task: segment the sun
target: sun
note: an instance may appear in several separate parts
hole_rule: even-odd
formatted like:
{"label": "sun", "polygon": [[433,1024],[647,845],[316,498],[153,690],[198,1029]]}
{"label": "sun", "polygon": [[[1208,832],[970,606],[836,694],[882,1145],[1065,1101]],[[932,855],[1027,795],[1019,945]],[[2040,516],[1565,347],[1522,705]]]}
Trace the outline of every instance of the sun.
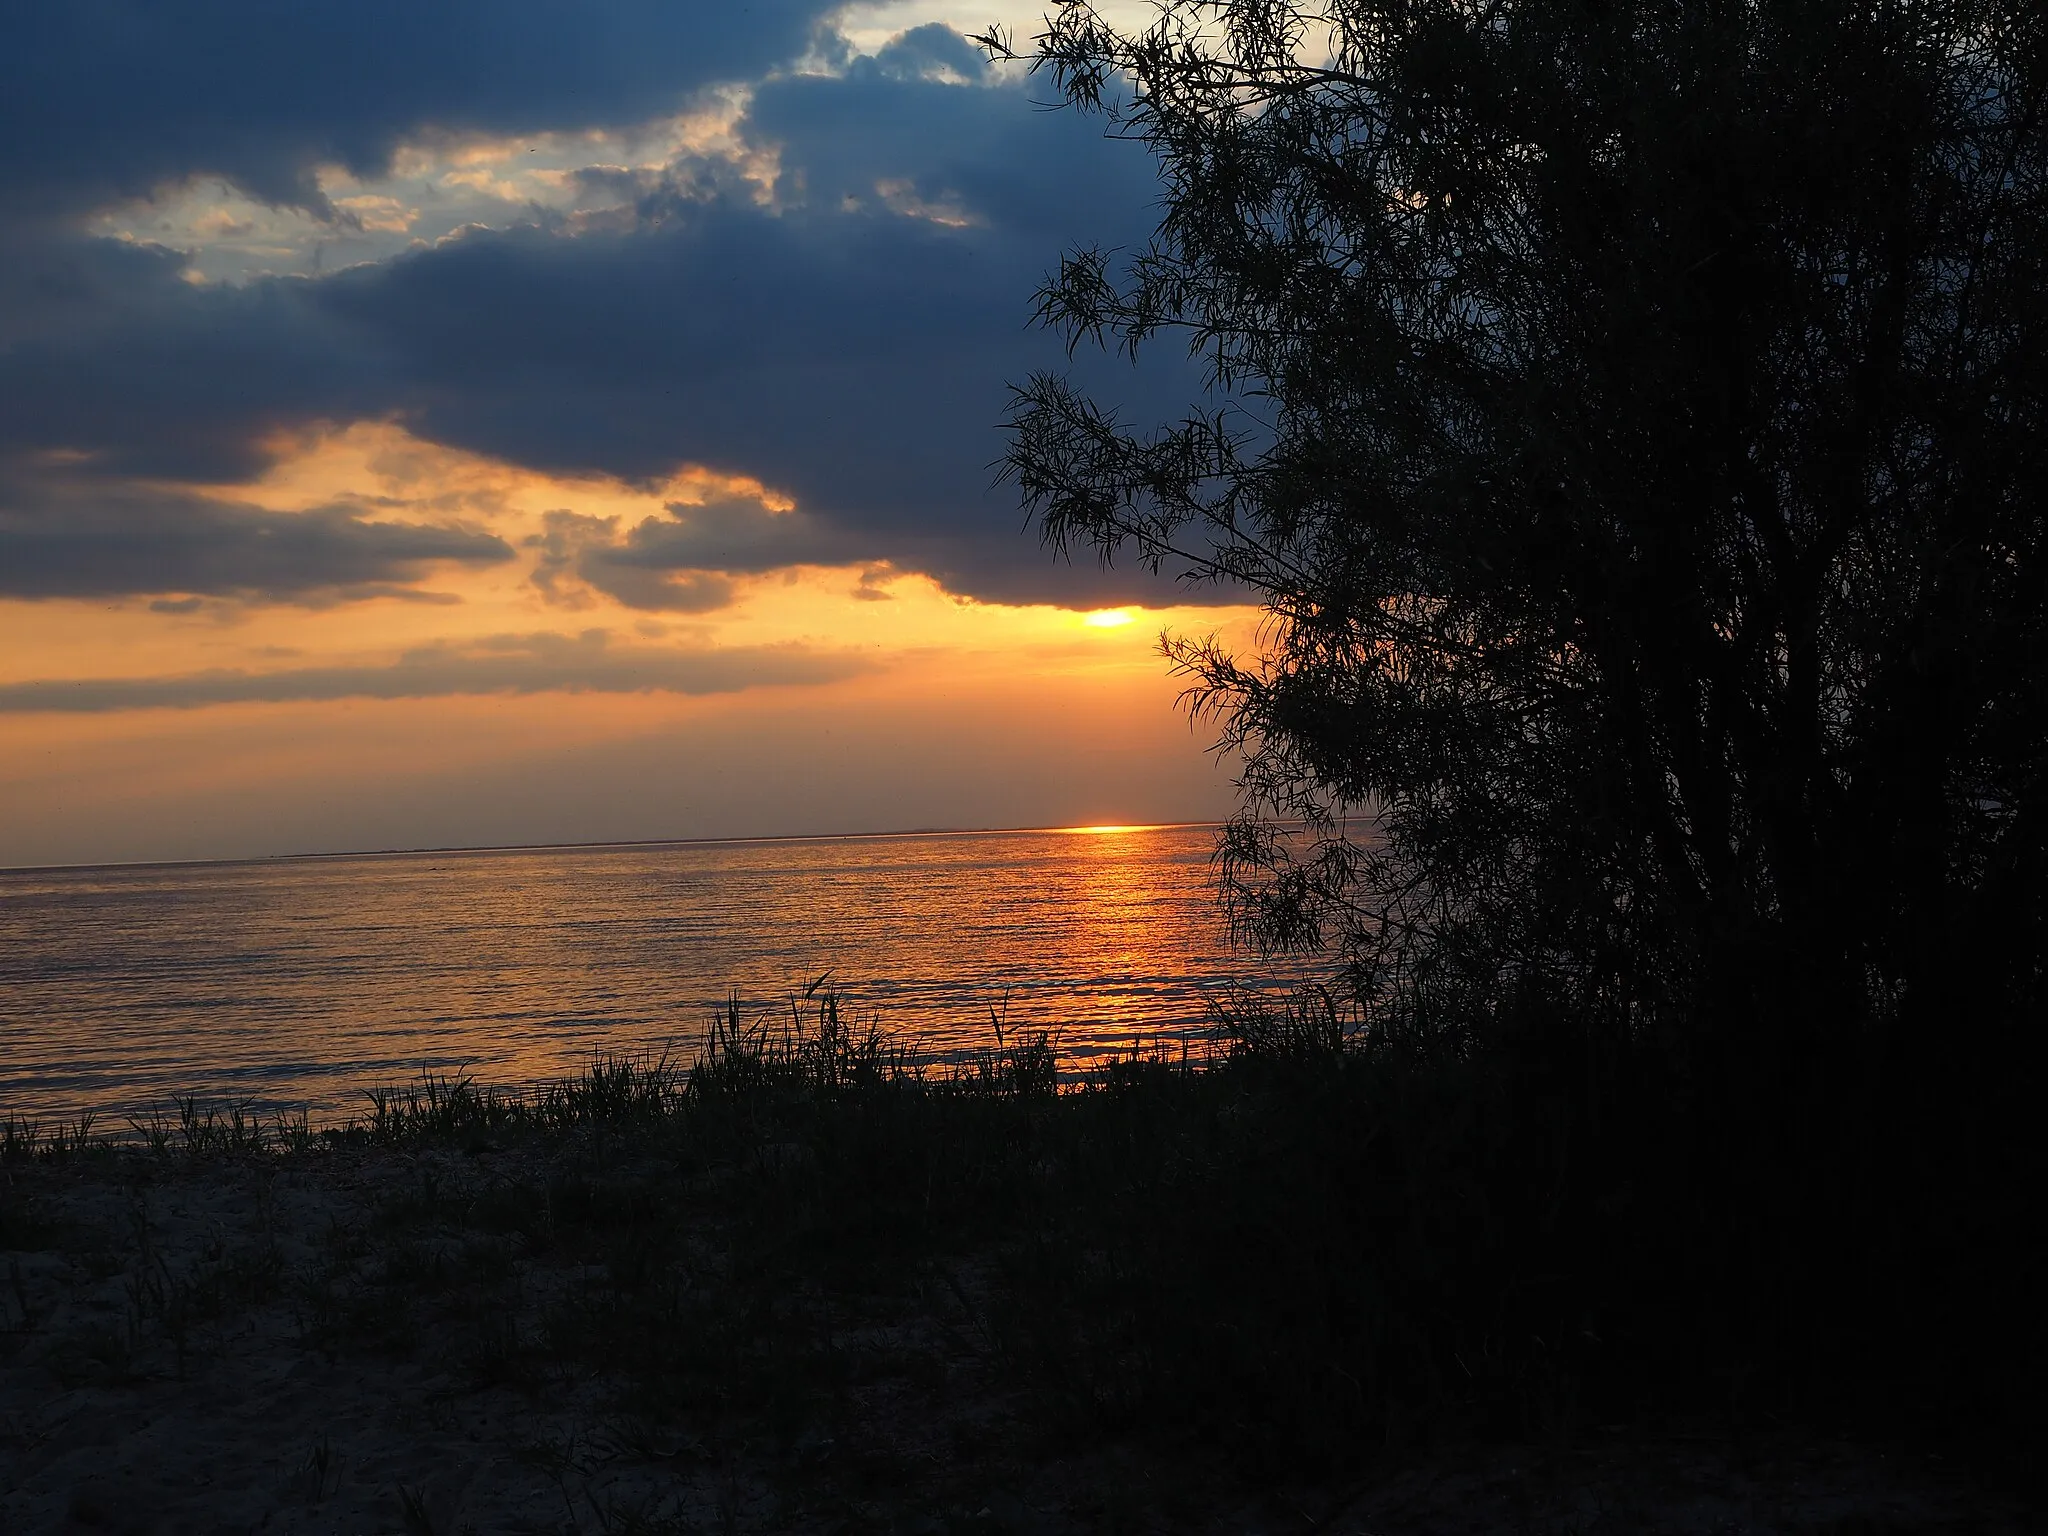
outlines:
{"label": "sun", "polygon": [[1133,623],[1133,616],[1124,609],[1109,609],[1090,612],[1083,617],[1082,623],[1088,627],[1105,629],[1125,626]]}

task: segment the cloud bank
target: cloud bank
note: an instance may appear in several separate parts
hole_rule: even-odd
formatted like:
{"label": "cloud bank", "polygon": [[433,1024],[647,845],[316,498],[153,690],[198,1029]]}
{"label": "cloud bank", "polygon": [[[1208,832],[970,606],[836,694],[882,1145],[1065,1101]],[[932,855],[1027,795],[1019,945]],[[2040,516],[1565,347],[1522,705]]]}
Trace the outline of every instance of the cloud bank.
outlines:
{"label": "cloud bank", "polygon": [[131,4],[10,4],[0,20],[0,203],[27,215],[60,215],[194,176],[217,174],[264,200],[327,211],[314,172],[328,164],[365,176],[384,171],[404,141],[428,131],[512,134],[632,123],[677,109],[705,85],[753,76],[800,54],[829,5],[813,0],[750,0],[744,5],[690,5],[648,0],[275,0],[136,0]]}
{"label": "cloud bank", "polygon": [[161,677],[42,680],[0,685],[0,713],[98,713],[148,708],[187,709],[229,703],[413,699],[462,695],[551,692],[722,694],[757,688],[813,685],[840,681],[874,669],[874,663],[854,654],[816,652],[793,646],[685,650],[612,646],[604,630],[591,630],[573,639],[549,634],[495,638],[463,645],[447,643],[420,648],[391,665],[306,667],[264,672],[221,669]]}
{"label": "cloud bank", "polygon": [[66,485],[55,475],[9,493],[0,479],[0,599],[104,598],[167,592],[274,602],[329,603],[355,597],[403,594],[438,567],[492,565],[515,558],[512,547],[496,535],[464,528],[374,520],[354,508],[336,505],[287,514],[196,495],[115,484]]}
{"label": "cloud bank", "polygon": [[[1008,382],[1064,361],[1056,343],[1025,324],[1034,285],[1072,242],[1141,240],[1154,194],[1146,157],[1071,114],[1039,111],[1028,83],[994,77],[961,36],[926,25],[861,58],[820,27],[826,7],[773,0],[743,8],[679,6],[667,0],[279,7],[219,0],[206,6],[8,7],[0,28],[0,356],[0,597],[223,594],[247,601],[347,600],[429,582],[436,567],[531,559],[541,587],[570,579],[631,609],[709,613],[730,600],[733,578],[797,564],[876,565],[927,573],[962,596],[1087,607],[1168,599],[1169,588],[1139,573],[1057,565],[1023,531],[1012,494],[991,485]],[[86,213],[211,177],[335,227],[350,217],[321,191],[323,168],[391,178],[403,149],[459,136],[563,133],[653,123],[716,86],[738,87],[746,100],[720,152],[685,148],[652,165],[573,165],[547,183],[553,201],[498,202],[493,220],[337,273],[194,284],[183,250],[85,233]],[[417,436],[537,470],[652,482],[691,464],[777,486],[797,509],[687,508],[625,528],[567,509],[543,539],[518,552],[488,531],[385,521],[344,506],[261,512],[213,490],[262,473],[283,433],[362,420],[395,421]],[[1191,393],[1192,369],[1169,364],[1116,379],[1119,394],[1165,413]],[[394,176],[385,202],[412,195]]]}

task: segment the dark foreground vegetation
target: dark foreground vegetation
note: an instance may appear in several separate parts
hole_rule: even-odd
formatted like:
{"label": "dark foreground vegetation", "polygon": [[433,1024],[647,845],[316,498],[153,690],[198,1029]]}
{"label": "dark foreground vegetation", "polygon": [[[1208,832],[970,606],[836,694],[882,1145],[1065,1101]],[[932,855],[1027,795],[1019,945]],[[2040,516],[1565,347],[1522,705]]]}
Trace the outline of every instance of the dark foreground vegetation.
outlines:
{"label": "dark foreground vegetation", "polygon": [[1239,933],[1272,950],[1326,953],[1369,1046],[1250,1052],[1188,1092],[1271,1106],[1255,1134],[1185,1132],[1208,1185],[1180,1219],[1176,1181],[1129,1218],[1133,1243],[1212,1218],[1256,1235],[1273,1289],[1197,1261],[1206,1284],[1256,1300],[1281,1367],[1226,1377],[1239,1335],[1219,1320],[1174,1399],[1186,1413],[1235,1393],[1315,1404],[1288,1432],[1398,1434],[1440,1412],[1494,1425],[1658,1403],[1917,1426],[2040,1421],[2040,1031],[2048,999],[2048,8],[2018,0],[1163,0],[1140,31],[1089,0],[1059,0],[1027,46],[992,29],[983,45],[1150,155],[1160,175],[1157,228],[1141,248],[1073,250],[1038,294],[1039,316],[1076,348],[1191,356],[1205,387],[1181,417],[1151,422],[1056,374],[1019,386],[1004,466],[1052,547],[1136,563],[1264,606],[1256,655],[1169,635],[1162,644],[1241,769],[1242,813],[1219,854]]}
{"label": "dark foreground vegetation", "polygon": [[[464,1393],[580,1408],[520,1452],[554,1487],[530,1529],[1209,1529],[1229,1499],[1293,1498],[1300,1519],[1348,1529],[1358,1500],[1406,1467],[1503,1446],[1585,1456],[1614,1436],[1695,1435],[1750,1446],[1842,1436],[1937,1451],[2004,1491],[1960,1504],[1972,1517],[1840,1523],[1786,1504],[1736,1528],[1768,1530],[2020,1529],[2042,1381],[2032,1189],[2013,1172],[2033,1132],[2027,1102],[1987,1078],[1977,1112],[1961,1118],[1938,1081],[1923,1103],[1870,1100],[1852,1078],[1768,1139],[1743,1105],[1647,1064],[1558,1059],[1508,1038],[1486,1052],[1437,1061],[1354,1036],[1329,1004],[1235,1011],[1213,1057],[1121,1060],[1063,1082],[1046,1041],[1007,1042],[967,1065],[920,1068],[823,993],[778,1023],[727,1016],[694,1062],[599,1062],[577,1081],[507,1093],[456,1080],[378,1096],[363,1119],[324,1130],[193,1105],[113,1141],[6,1129],[0,1243],[14,1269],[0,1361],[70,1391],[150,1380],[203,1383],[274,1315],[286,1353],[341,1363],[426,1361],[433,1382],[349,1413],[430,1421]],[[1460,1512],[1458,1529],[1691,1529],[1641,1485],[1599,1520],[1585,1513],[1583,1462],[1542,1503]],[[259,1181],[234,1201],[241,1237],[176,1250],[154,1216],[196,1172],[227,1167]],[[120,1300],[81,1332],[21,1267],[69,1244]],[[1128,1455],[1163,1475],[1100,1471],[1055,1520],[1019,1514],[1053,1463]],[[128,1213],[94,1239],[61,1192],[81,1177],[128,1190]],[[272,1213],[294,1188],[354,1191],[293,1228]],[[707,1469],[724,1513],[666,1490]],[[311,1430],[289,1477],[321,1478]],[[641,1466],[630,1498],[599,1473]],[[424,1502],[402,1528],[434,1529]]]}

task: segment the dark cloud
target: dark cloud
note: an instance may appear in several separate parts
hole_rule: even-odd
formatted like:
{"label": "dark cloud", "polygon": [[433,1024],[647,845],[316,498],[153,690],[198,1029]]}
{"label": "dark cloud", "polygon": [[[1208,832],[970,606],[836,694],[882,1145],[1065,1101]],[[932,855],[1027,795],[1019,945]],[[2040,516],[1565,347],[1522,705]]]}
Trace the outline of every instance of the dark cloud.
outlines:
{"label": "dark cloud", "polygon": [[637,123],[676,109],[704,84],[752,77],[802,52],[825,5],[816,0],[750,0],[745,4],[684,3],[680,0],[223,0],[26,0],[0,7],[0,204],[23,216],[52,216],[139,194],[184,177],[216,174],[266,201],[324,209],[311,172],[321,164],[340,164],[360,176],[380,173],[401,141],[428,129],[509,133]]}
{"label": "dark cloud", "polygon": [[886,77],[898,79],[953,79],[976,82],[987,74],[987,62],[983,53],[963,36],[942,23],[930,23],[910,30],[890,41],[874,56],[871,67]]}
{"label": "dark cloud", "polygon": [[[538,229],[477,236],[318,284],[318,302],[366,345],[402,359],[408,425],[432,438],[548,470],[656,479],[686,462],[753,477],[794,498],[801,517],[703,529],[650,524],[635,529],[626,564],[753,571],[775,563],[895,560],[976,597],[1080,603],[1166,599],[1172,588],[1131,573],[1058,566],[1028,538],[1012,491],[991,485],[1010,382],[1067,362],[1055,339],[1027,328],[1028,298],[1061,245],[1042,222],[1060,194],[1030,176],[1013,185],[991,170],[979,182],[887,156],[856,172],[838,148],[802,156],[785,146],[785,178],[813,183],[805,201],[779,213],[730,198],[651,206],[631,234],[566,238]],[[1046,121],[1015,91],[869,81],[852,83],[856,103],[902,91],[930,98],[904,143],[995,138],[972,154],[1024,153],[1024,127]],[[1169,359],[1147,370],[1084,359],[1111,388],[1165,413],[1189,398],[1194,371]],[[1067,160],[1078,202],[1105,149],[1091,134],[1047,146],[1049,181]],[[925,205],[957,204],[973,221],[959,228],[883,206],[874,183],[892,183]],[[832,113],[811,127],[821,142],[852,137],[855,125]],[[1013,142],[996,138],[988,120],[1008,124]],[[886,142],[887,113],[870,126]]]}
{"label": "dark cloud", "polygon": [[572,575],[581,586],[609,595],[624,606],[645,611],[708,612],[730,605],[735,586],[726,573],[686,561],[669,565],[634,559],[630,544],[618,538],[620,518],[594,517],[558,509],[544,515],[544,531],[523,541],[540,552],[531,582],[552,600],[576,602],[583,598],[580,590],[562,578]]}
{"label": "dark cloud", "polygon": [[300,279],[272,279],[239,286],[198,287],[182,280],[180,264],[156,249],[110,240],[76,240],[33,247],[16,255],[51,275],[0,295],[0,457],[58,449],[87,453],[100,474],[218,483],[254,475],[269,461],[265,442],[277,431],[312,421],[371,418],[389,410],[398,382],[395,358],[379,337],[330,313],[312,299],[319,285]]}
{"label": "dark cloud", "polygon": [[325,701],[354,698],[399,699],[502,693],[566,692],[720,694],[764,687],[813,685],[841,680],[873,669],[873,663],[855,654],[818,652],[792,646],[684,650],[647,647],[612,647],[604,630],[592,630],[575,637],[548,634],[504,637],[469,644],[425,646],[384,667],[311,667],[262,672],[215,670],[164,677],[33,681],[0,685],[0,713],[55,712],[92,713],[145,708],[192,708],[231,703]]}
{"label": "dark cloud", "polygon": [[737,498],[700,504],[667,503],[667,518],[647,518],[633,528],[621,548],[609,557],[616,562],[656,570],[701,569],[755,573],[801,563],[844,564],[861,560],[857,537],[799,508],[785,511],[773,510],[755,501]]}
{"label": "dark cloud", "polygon": [[[1038,109],[1026,85],[990,83],[970,46],[945,28],[921,27],[834,77],[778,77],[758,87],[743,132],[780,157],[776,207],[761,207],[729,166],[686,158],[660,174],[593,166],[582,187],[631,201],[603,226],[560,219],[468,236],[320,279],[264,279],[239,288],[193,287],[165,256],[123,252],[61,327],[16,317],[14,344],[0,344],[0,396],[22,405],[0,415],[0,453],[82,449],[103,472],[216,481],[255,472],[277,428],[314,420],[396,419],[421,436],[547,471],[602,472],[651,483],[690,462],[753,477],[796,500],[797,514],[717,510],[613,530],[552,526],[538,577],[545,585],[570,576],[633,607],[705,612],[729,598],[728,576],[794,563],[882,564],[927,572],[963,595],[1088,606],[1194,597],[1137,573],[1059,566],[1026,537],[1012,492],[990,487],[1010,381],[1065,361],[1055,339],[1027,327],[1030,294],[1064,247],[1080,240],[1140,241],[1157,191],[1140,148],[1103,141],[1098,123]],[[1142,370],[1083,359],[1139,416],[1170,413],[1194,393],[1194,370],[1168,359]]]}
{"label": "dark cloud", "polygon": [[[179,492],[165,492],[55,473],[42,478],[0,478],[0,598],[96,598],[156,593],[313,603],[372,596],[419,596],[411,584],[441,565],[482,566],[512,559],[514,550],[495,535],[468,529],[372,520],[353,507],[333,506],[286,513]],[[187,611],[181,601],[154,604],[160,611]]]}

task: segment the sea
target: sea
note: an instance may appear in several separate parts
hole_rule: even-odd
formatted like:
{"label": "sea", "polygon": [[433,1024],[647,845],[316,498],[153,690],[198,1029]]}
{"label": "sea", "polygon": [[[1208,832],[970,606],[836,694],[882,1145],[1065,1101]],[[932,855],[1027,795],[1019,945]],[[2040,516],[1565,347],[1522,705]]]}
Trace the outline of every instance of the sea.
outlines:
{"label": "sea", "polygon": [[364,1111],[367,1090],[418,1083],[424,1073],[513,1087],[571,1075],[601,1056],[693,1057],[718,1012],[737,998],[744,1019],[773,1026],[828,988],[840,996],[842,1016],[884,1031],[922,1061],[960,1060],[1005,1038],[1046,1033],[1072,1070],[1119,1052],[1199,1050],[1212,1026],[1211,1004],[1234,987],[1280,988],[1292,981],[1232,947],[1210,867],[1214,827],[1178,825],[399,853],[0,871],[0,1116],[58,1125],[91,1113],[108,1129],[190,1098],[331,1122]]}

